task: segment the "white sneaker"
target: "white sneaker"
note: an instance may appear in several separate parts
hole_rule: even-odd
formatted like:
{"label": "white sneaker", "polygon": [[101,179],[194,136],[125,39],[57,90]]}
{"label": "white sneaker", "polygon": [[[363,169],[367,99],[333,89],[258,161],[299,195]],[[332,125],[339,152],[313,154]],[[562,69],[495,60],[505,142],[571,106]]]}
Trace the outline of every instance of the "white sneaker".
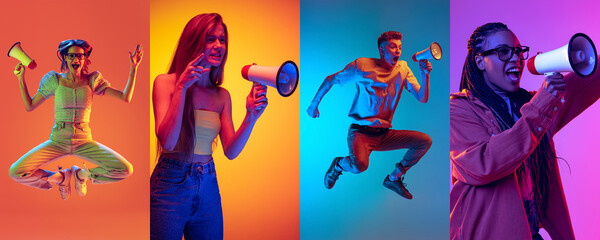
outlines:
{"label": "white sneaker", "polygon": [[63,180],[61,183],[57,183],[58,187],[59,187],[59,191],[63,200],[68,200],[70,196],[71,191],[71,187],[70,183],[72,174],[71,169],[60,169],[63,167],[59,167],[59,171],[63,176]]}
{"label": "white sneaker", "polygon": [[[87,193],[87,187],[86,180],[80,180],[77,174],[82,169],[75,165],[71,167],[71,171],[73,175],[75,189],[79,196],[85,196]],[[84,164],[84,168],[87,172],[88,170],[87,168]]]}

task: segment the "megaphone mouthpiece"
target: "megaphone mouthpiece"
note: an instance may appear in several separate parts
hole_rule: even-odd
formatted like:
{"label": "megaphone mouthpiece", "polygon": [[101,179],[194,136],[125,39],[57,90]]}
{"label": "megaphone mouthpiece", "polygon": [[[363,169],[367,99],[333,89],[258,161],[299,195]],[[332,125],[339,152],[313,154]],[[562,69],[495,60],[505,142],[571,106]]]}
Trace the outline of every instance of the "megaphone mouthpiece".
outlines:
{"label": "megaphone mouthpiece", "polygon": [[242,68],[241,73],[243,78],[247,80],[249,80],[248,77],[248,72],[250,68],[253,65],[246,65]]}
{"label": "megaphone mouthpiece", "polygon": [[417,60],[416,56],[417,58],[417,53],[416,53],[412,56],[412,60],[415,62],[418,62],[420,60]]}
{"label": "megaphone mouthpiece", "polygon": [[527,68],[531,74],[537,75],[541,75],[544,73],[540,73],[536,70],[535,63],[535,59],[537,56],[537,55],[532,57],[527,61],[526,66],[527,64]]}

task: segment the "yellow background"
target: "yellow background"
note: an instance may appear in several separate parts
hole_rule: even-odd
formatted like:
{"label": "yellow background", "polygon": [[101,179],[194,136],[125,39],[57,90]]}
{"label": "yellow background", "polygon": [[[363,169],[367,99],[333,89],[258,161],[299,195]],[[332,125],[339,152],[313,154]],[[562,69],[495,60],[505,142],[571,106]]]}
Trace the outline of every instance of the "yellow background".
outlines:
{"label": "yellow background", "polygon": [[[290,97],[281,97],[274,88],[268,88],[269,106],[256,124],[248,142],[240,155],[231,162],[224,157],[220,144],[213,155],[215,160],[223,206],[225,239],[299,239],[299,89]],[[237,130],[245,115],[245,101],[252,84],[242,78],[240,72],[244,65],[255,63],[264,66],[277,66],[289,59],[299,64],[299,1],[286,1],[264,0],[262,1],[150,1],[150,52],[151,80],[160,74],[167,72],[179,37],[186,23],[194,16],[201,13],[217,12],[222,15],[229,32],[229,53],[225,71],[223,87],[229,91],[232,97],[233,121]],[[150,152],[152,156],[150,160],[151,170],[155,164],[156,140],[154,132],[154,120],[151,112]]]}

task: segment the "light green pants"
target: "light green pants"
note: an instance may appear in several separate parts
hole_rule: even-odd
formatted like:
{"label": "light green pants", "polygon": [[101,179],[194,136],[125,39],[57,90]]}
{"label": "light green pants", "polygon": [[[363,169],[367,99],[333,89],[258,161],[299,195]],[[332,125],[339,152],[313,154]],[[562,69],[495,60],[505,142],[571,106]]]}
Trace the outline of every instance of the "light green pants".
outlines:
{"label": "light green pants", "polygon": [[51,189],[52,185],[45,179],[56,172],[40,169],[45,165],[66,156],[76,156],[98,165],[97,167],[90,169],[91,175],[91,179],[93,183],[107,183],[119,181],[124,179],[131,175],[133,171],[132,165],[118,153],[103,145],[92,140],[91,131],[87,123],[70,123],[58,122],[54,126],[49,140],[32,149],[24,155],[11,166],[9,170],[9,176],[19,183],[29,186],[42,189]]}

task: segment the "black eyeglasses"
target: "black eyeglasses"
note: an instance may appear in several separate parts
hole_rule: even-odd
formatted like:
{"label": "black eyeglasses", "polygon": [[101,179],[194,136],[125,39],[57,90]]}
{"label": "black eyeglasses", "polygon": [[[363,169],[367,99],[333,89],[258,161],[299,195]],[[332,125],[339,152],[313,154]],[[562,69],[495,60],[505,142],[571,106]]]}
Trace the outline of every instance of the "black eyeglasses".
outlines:
{"label": "black eyeglasses", "polygon": [[83,60],[85,58],[85,54],[81,53],[69,53],[65,55],[68,60],[74,60],[76,58],[80,60]]}
{"label": "black eyeglasses", "polygon": [[496,48],[484,51],[478,54],[481,56],[484,56],[492,54],[495,52],[500,60],[505,61],[506,61],[510,60],[515,53],[516,53],[518,57],[522,60],[524,60],[528,58],[529,54],[529,47],[525,46],[514,47],[502,46]]}

